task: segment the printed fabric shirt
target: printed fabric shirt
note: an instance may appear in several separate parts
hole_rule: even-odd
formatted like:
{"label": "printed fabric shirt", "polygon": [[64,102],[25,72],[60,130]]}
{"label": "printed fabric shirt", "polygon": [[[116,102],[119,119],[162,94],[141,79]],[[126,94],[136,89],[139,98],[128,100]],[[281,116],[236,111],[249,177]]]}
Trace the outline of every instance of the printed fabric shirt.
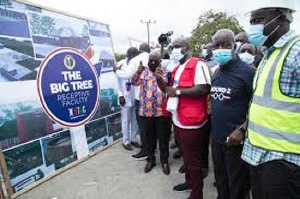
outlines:
{"label": "printed fabric shirt", "polygon": [[[300,98],[300,42],[296,42],[288,54],[283,64],[282,73],[281,71],[280,88],[282,93],[292,97]],[[252,165],[255,166],[271,161],[276,160],[284,160],[300,166],[300,155],[273,151],[266,150],[255,146],[250,143],[249,139],[245,139],[244,147],[242,155],[242,159]],[[266,54],[262,64],[258,72],[261,73],[263,69],[266,64],[268,59],[273,51],[277,48],[281,48],[291,39],[296,36],[296,31],[291,30],[280,38],[270,49],[266,51]]]}
{"label": "printed fabric shirt", "polygon": [[165,96],[158,86],[156,78],[153,72],[146,68],[139,76],[138,72],[135,73],[132,79],[132,84],[136,86],[140,85],[139,100],[140,100],[139,107],[139,115],[143,117],[159,117],[163,116],[162,105],[163,105],[163,101]]}

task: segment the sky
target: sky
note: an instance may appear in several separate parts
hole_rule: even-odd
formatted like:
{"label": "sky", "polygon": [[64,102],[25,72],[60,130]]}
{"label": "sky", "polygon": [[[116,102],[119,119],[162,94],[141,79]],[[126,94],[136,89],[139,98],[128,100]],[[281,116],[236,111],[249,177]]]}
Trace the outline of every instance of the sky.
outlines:
{"label": "sky", "polygon": [[[196,26],[198,17],[206,11],[211,9],[217,11],[224,11],[236,15],[241,25],[247,30],[249,26],[249,14],[250,8],[263,0],[246,0],[241,3],[241,0],[155,0],[97,0],[38,0],[26,0],[41,6],[84,17],[93,19],[103,23],[109,24],[112,35],[115,52],[120,53],[125,53],[127,48],[130,47],[129,38],[133,38],[140,41],[147,41],[147,29],[146,24],[141,23],[141,20],[154,20],[157,22],[150,25],[150,29],[151,41],[157,42],[157,38],[161,33],[165,33],[169,31],[174,31],[173,38],[180,36],[188,37]],[[295,24],[300,24],[300,0],[295,0],[297,12],[294,15],[294,20],[293,27],[300,34],[300,26]]]}

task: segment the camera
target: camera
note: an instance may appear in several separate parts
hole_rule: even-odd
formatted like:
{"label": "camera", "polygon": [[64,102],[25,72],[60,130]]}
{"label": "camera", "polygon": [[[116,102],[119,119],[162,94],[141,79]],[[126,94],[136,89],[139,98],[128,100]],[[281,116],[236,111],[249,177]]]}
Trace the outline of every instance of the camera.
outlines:
{"label": "camera", "polygon": [[162,34],[158,37],[158,41],[160,45],[165,47],[169,45],[168,44],[172,43],[171,42],[171,38],[170,37],[173,33],[173,31],[170,31],[164,34]]}

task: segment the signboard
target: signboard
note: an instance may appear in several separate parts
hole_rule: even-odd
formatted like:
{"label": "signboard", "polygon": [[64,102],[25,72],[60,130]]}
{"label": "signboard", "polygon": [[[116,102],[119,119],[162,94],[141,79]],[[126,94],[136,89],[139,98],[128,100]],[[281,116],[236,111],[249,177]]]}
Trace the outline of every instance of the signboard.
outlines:
{"label": "signboard", "polygon": [[99,94],[100,90],[98,80],[98,76],[96,71],[87,58],[77,50],[69,48],[61,48],[50,53],[43,61],[38,74],[37,83],[40,100],[45,111],[55,122],[67,127],[74,127],[79,126],[87,122],[95,113],[97,111],[99,99]]}
{"label": "signboard", "polygon": [[57,170],[79,159],[88,153],[110,144],[121,136],[121,128],[120,107],[118,103],[118,93],[116,89],[117,81],[112,69],[114,62],[114,55],[111,34],[108,25],[99,22],[81,18],[13,0],[0,1],[0,133],[0,140],[13,189],[17,192],[45,177],[52,174]]}

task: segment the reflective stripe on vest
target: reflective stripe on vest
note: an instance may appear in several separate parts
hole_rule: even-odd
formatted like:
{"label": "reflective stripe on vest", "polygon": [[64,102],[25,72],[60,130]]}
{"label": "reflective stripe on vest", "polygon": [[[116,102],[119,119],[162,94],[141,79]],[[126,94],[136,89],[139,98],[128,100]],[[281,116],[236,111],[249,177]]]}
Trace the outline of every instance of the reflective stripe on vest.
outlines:
{"label": "reflective stripe on vest", "polygon": [[300,41],[300,37],[297,37],[290,40],[283,48],[275,50],[271,55],[267,61],[260,66],[264,65],[263,71],[261,71],[261,74],[256,74],[256,78],[254,82],[254,96],[249,110],[248,121],[249,119],[248,128],[248,136],[251,143],[256,146],[270,150],[293,153],[300,153],[300,98],[295,98],[287,96],[281,93],[280,88],[280,76],[284,61],[290,50],[296,42]]}

